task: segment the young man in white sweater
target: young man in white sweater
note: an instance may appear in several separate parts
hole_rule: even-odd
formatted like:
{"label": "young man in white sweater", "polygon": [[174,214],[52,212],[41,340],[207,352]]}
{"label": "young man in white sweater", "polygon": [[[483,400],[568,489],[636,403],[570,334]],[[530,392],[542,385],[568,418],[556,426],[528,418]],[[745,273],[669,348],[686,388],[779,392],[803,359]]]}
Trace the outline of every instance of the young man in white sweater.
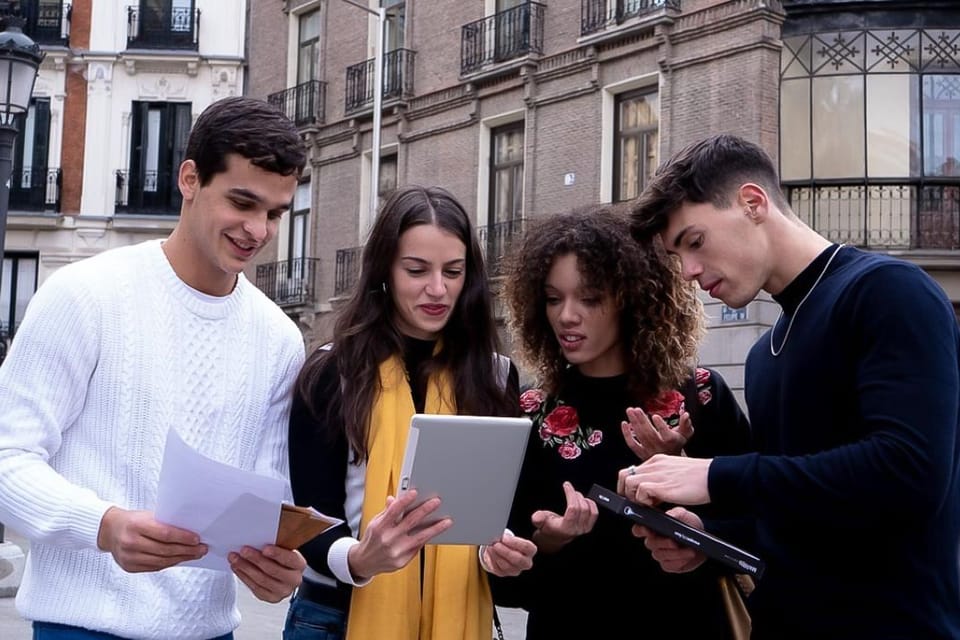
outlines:
{"label": "young man in white sweater", "polygon": [[[177,181],[183,200],[179,221],[169,238],[111,250],[56,271],[35,294],[0,373],[0,521],[26,535],[32,544],[16,605],[22,616],[34,621],[34,640],[65,638],[195,639],[230,638],[240,619],[233,574],[178,565],[207,553],[197,533],[159,523],[153,516],[164,441],[170,428],[203,454],[233,466],[283,478],[287,476],[287,425],[292,386],[305,356],[302,338],[294,323],[242,275],[242,271],[275,234],[281,217],[290,206],[307,155],[294,125],[266,102],[231,97],[210,105],[200,116],[189,138]],[[233,573],[261,600],[276,602],[292,593],[306,564],[299,553],[270,545],[261,549],[245,548],[229,555]]]}

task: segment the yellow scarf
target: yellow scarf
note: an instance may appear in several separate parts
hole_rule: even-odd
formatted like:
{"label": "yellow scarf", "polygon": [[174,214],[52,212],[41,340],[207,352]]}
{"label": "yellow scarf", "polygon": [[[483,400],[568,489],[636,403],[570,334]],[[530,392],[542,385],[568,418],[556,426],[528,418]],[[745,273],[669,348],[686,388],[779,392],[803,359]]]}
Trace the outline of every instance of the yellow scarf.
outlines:
{"label": "yellow scarf", "polygon": [[[429,545],[423,549],[424,558],[422,600],[420,582],[420,561],[416,556],[407,566],[395,572],[378,575],[366,586],[353,589],[347,628],[347,640],[490,640],[493,606],[488,581],[479,563],[477,546]],[[372,409],[369,438],[369,458],[366,469],[364,498],[360,528],[362,538],[367,523],[385,508],[387,496],[396,495],[411,418],[415,411],[410,388],[402,360],[394,356],[380,364],[379,372],[382,389]],[[431,376],[428,384],[425,411],[434,414],[456,414],[455,401],[448,375]]]}

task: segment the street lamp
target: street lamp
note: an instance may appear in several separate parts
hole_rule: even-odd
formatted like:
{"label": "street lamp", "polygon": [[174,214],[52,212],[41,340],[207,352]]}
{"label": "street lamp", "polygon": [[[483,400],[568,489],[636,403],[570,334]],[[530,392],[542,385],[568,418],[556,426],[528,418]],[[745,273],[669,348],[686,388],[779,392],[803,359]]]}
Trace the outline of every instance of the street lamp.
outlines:
{"label": "street lamp", "polygon": [[[25,21],[21,17],[10,14],[12,2],[0,2],[0,22],[5,28],[0,34],[0,282],[2,282],[3,255],[9,200],[10,181],[13,169],[13,149],[18,130],[15,123],[17,116],[27,113],[39,67],[45,55],[38,44],[21,31]],[[4,528],[0,522],[0,544],[4,539]]]}
{"label": "street lamp", "polygon": [[377,45],[375,51],[374,80],[373,96],[372,151],[370,181],[370,218],[371,224],[376,218],[378,206],[379,186],[379,175],[383,86],[383,55],[385,31],[386,10],[382,5],[375,10],[354,0],[342,0],[345,2],[361,9],[377,17]]}

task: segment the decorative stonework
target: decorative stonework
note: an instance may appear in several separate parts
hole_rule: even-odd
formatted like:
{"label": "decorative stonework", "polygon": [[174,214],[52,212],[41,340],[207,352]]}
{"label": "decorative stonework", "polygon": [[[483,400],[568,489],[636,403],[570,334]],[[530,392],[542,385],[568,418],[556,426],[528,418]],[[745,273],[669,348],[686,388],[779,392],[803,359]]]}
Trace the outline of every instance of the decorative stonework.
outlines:
{"label": "decorative stonework", "polygon": [[180,77],[176,77],[170,78],[164,75],[157,78],[144,77],[139,80],[138,85],[138,94],[141,99],[148,100],[165,101],[169,99],[185,99],[188,95],[188,82],[184,79]]}
{"label": "decorative stonework", "polygon": [[85,76],[88,84],[88,93],[93,94],[99,92],[106,93],[110,93],[112,85],[112,79],[113,63],[106,61],[92,61],[88,63]]}
{"label": "decorative stonework", "polygon": [[224,65],[211,65],[211,77],[212,93],[215,99],[225,97],[238,95],[237,76],[237,67],[232,65],[228,66]]}

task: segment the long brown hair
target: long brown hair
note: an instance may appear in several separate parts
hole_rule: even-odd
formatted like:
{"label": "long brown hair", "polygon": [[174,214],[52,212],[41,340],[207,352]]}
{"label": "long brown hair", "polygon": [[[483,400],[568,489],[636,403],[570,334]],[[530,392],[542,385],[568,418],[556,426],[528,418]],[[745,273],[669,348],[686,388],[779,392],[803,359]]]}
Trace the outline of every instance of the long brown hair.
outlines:
{"label": "long brown hair", "polygon": [[[447,323],[441,333],[442,348],[433,358],[429,371],[446,370],[451,375],[458,412],[462,414],[512,415],[516,410],[499,378],[494,360],[498,345],[488,278],[476,234],[464,209],[450,193],[439,187],[406,186],[396,190],[384,204],[362,253],[360,278],[336,322],[332,349],[314,351],[308,358],[299,378],[297,390],[308,409],[317,417],[318,401],[333,393],[334,402],[327,402],[329,415],[340,413],[354,463],[365,461],[369,455],[368,438],[371,409],[380,390],[379,365],[389,357],[402,352],[404,338],[393,322],[395,306],[384,285],[389,282],[401,235],[412,226],[432,224],[456,236],[466,247],[465,278],[463,288]],[[342,378],[333,389],[320,388],[321,375],[331,358]]]}

